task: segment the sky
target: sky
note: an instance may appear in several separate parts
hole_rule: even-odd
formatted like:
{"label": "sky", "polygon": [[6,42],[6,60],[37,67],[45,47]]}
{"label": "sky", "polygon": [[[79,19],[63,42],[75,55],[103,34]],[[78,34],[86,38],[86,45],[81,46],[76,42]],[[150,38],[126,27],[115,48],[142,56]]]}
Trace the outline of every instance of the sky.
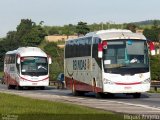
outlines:
{"label": "sky", "polygon": [[121,23],[134,22],[155,19],[160,19],[160,0],[0,0],[0,37],[5,37],[7,32],[10,31],[16,30],[17,24],[18,26],[22,18],[23,19],[30,19],[38,24],[40,21],[44,21],[44,25],[53,26],[62,26],[68,24],[76,24],[80,21],[87,22],[88,24],[104,22],[110,22]]}

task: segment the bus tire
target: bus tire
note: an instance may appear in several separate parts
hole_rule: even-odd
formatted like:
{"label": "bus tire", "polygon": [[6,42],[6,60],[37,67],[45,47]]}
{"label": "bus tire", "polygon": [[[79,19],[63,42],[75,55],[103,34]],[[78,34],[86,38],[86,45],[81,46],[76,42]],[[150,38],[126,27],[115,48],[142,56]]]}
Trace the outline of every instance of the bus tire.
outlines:
{"label": "bus tire", "polygon": [[45,90],[45,86],[41,86],[40,88],[41,90]]}
{"label": "bus tire", "polygon": [[104,97],[104,93],[98,92],[97,93],[96,86],[96,82],[94,78],[93,80],[93,84],[94,90],[93,90],[95,94],[95,97],[99,99],[99,98],[103,98]]}
{"label": "bus tire", "polygon": [[107,93],[106,95],[105,93],[105,97],[110,98],[114,98],[115,96],[115,94],[111,93]]}
{"label": "bus tire", "polygon": [[133,96],[135,98],[140,98],[141,97],[141,93],[134,93]]}
{"label": "bus tire", "polygon": [[23,90],[23,87],[19,86],[16,86],[16,89],[19,90]]}
{"label": "bus tire", "polygon": [[99,98],[104,98],[104,93],[98,92],[96,93],[95,94],[96,98],[101,99]]}
{"label": "bus tire", "polygon": [[9,83],[7,86],[8,89],[12,89],[12,87]]}
{"label": "bus tire", "polygon": [[77,91],[78,96],[84,96],[85,92],[83,91]]}

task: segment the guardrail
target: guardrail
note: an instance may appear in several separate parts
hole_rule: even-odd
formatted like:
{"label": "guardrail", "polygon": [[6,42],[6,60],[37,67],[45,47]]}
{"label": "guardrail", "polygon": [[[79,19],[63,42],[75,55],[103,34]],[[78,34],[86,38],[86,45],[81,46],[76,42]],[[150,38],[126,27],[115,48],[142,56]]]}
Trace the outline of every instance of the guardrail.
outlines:
{"label": "guardrail", "polygon": [[50,86],[54,86],[58,89],[64,89],[64,83],[60,82],[62,81],[56,80],[52,80],[48,82],[50,83],[49,84]]}
{"label": "guardrail", "polygon": [[160,86],[160,81],[152,81],[151,83],[151,87],[153,87],[156,92],[157,90]]}
{"label": "guardrail", "polygon": [[[57,89],[61,89],[59,88],[63,89],[64,88],[64,84],[61,82],[57,80],[52,80],[52,82],[51,80],[49,84],[52,86],[56,86]],[[160,88],[160,81],[152,81],[151,83],[151,87],[153,87],[155,91],[159,90],[157,89]]]}

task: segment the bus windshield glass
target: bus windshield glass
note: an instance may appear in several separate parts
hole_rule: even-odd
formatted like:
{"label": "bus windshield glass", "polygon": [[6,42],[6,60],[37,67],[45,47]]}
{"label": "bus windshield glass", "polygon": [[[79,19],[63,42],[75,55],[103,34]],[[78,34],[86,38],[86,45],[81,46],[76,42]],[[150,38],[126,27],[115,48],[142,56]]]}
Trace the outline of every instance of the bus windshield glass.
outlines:
{"label": "bus windshield glass", "polygon": [[137,40],[130,39],[126,40],[117,40],[107,41],[107,49],[104,49],[103,52],[103,60],[104,68],[105,72],[121,74],[132,74],[148,72],[149,70],[149,66],[148,49],[147,44],[145,40]]}
{"label": "bus windshield glass", "polygon": [[21,71],[22,75],[27,75],[36,76],[47,75],[48,73],[48,65],[47,58],[45,57],[21,57]]}

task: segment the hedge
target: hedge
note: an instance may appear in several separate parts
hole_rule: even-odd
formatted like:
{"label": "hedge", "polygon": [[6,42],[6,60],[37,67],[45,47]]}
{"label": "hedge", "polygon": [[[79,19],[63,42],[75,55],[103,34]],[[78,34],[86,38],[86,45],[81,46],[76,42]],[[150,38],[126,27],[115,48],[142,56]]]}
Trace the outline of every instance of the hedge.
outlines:
{"label": "hedge", "polygon": [[150,58],[151,72],[151,76],[152,80],[159,80],[160,82],[160,55],[155,55],[157,56],[151,56]]}

